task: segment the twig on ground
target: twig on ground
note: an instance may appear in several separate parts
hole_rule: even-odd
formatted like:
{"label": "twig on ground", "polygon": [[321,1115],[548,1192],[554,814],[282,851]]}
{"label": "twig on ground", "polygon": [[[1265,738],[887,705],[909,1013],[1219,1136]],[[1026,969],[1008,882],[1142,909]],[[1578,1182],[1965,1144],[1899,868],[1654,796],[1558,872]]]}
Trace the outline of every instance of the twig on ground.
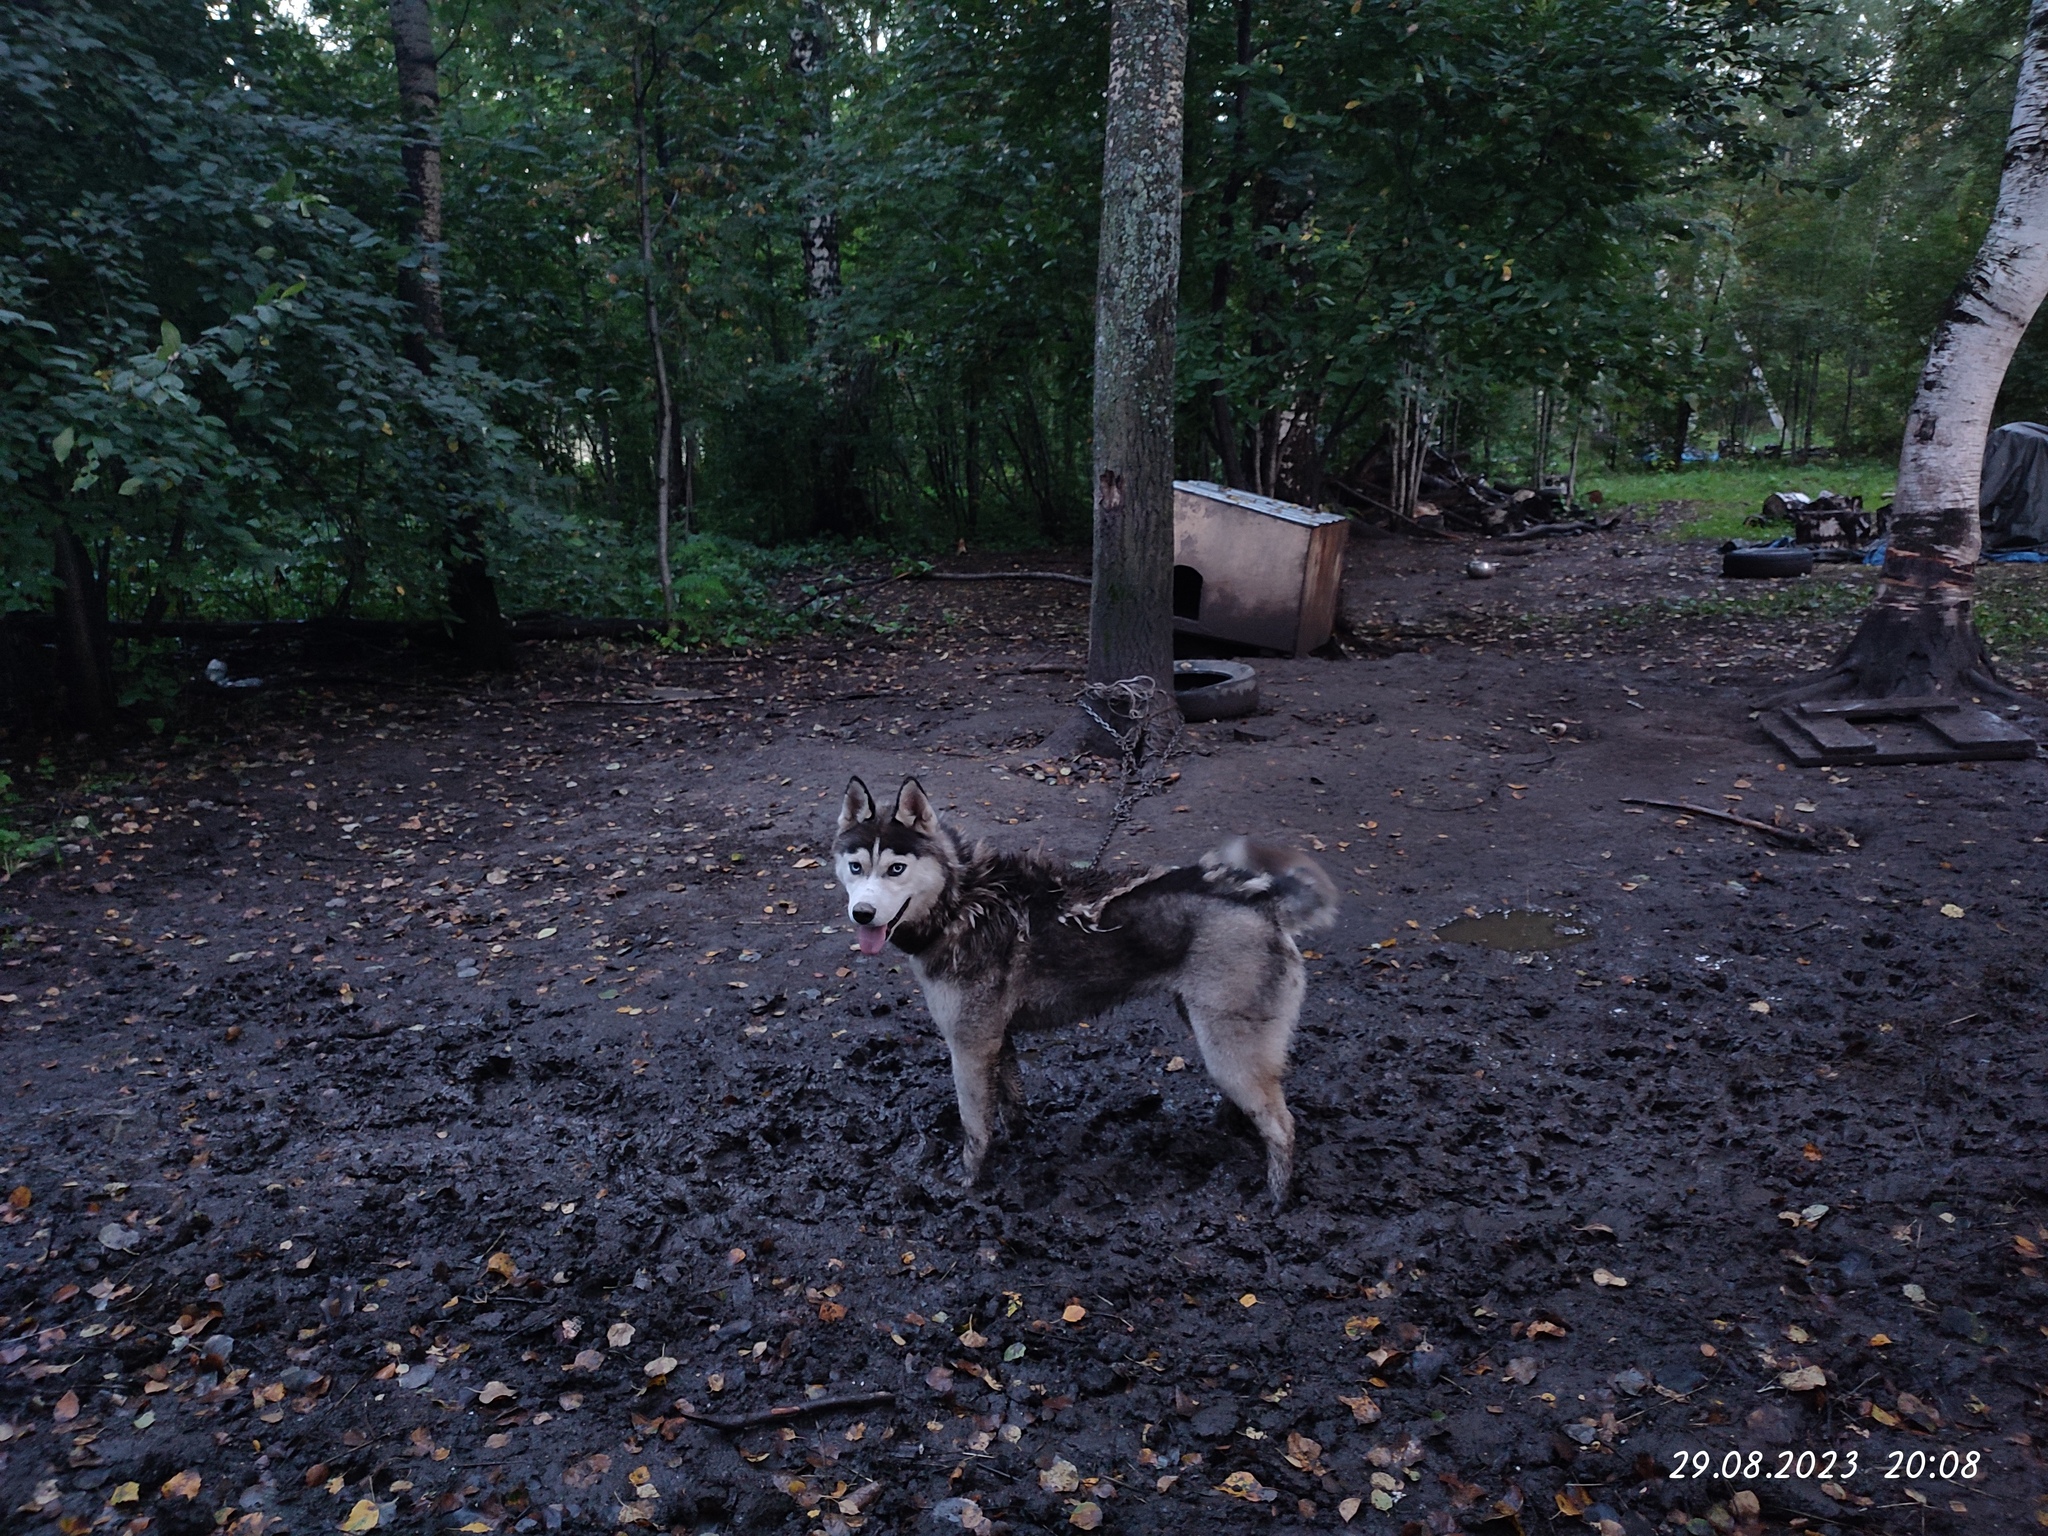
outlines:
{"label": "twig on ground", "polygon": [[1792,846],[1812,851],[1819,846],[1811,833],[1777,826],[1733,813],[1686,803],[1638,797],[1622,797],[1622,803],[1670,810],[1740,826],[1778,839]]}
{"label": "twig on ground", "polygon": [[821,1397],[797,1404],[779,1406],[744,1414],[718,1415],[689,1410],[679,1414],[684,1419],[726,1431],[735,1431],[807,1415],[843,1409],[894,1404],[897,1396],[892,1390]]}
{"label": "twig on ground", "polygon": [[1092,588],[1092,578],[1066,573],[1046,571],[972,572],[953,572],[929,571],[907,578],[913,580],[965,581],[1034,580],[1072,584]]}

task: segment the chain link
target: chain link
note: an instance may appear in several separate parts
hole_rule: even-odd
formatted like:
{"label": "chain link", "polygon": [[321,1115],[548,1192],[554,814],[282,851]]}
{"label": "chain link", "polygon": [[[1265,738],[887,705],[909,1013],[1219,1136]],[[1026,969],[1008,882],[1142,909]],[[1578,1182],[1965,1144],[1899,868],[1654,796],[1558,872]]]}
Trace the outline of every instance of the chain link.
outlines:
{"label": "chain link", "polygon": [[[1166,764],[1183,746],[1180,719],[1169,694],[1151,676],[1138,676],[1083,687],[1077,701],[1082,711],[1117,744],[1121,762],[1121,787],[1102,840],[1090,863],[1097,868],[1120,827],[1128,820],[1139,801],[1160,789],[1167,780]],[[1105,715],[1120,717],[1120,724]]]}

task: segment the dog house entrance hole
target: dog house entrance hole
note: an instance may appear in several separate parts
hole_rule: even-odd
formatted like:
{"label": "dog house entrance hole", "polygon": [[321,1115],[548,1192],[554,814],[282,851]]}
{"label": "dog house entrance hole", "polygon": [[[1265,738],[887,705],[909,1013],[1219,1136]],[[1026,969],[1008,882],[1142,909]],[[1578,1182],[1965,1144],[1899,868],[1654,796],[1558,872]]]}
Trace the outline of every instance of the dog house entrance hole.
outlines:
{"label": "dog house entrance hole", "polygon": [[1202,574],[1191,566],[1176,564],[1172,570],[1172,616],[1178,619],[1199,620],[1204,582]]}

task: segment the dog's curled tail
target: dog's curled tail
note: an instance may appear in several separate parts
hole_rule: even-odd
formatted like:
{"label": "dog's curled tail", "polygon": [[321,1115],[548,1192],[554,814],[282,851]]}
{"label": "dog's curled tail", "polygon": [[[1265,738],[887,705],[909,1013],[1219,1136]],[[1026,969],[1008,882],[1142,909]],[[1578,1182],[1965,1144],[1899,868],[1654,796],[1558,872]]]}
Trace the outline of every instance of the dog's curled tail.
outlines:
{"label": "dog's curled tail", "polygon": [[1340,892],[1324,869],[1306,854],[1239,836],[1204,854],[1200,861],[1205,880],[1223,894],[1272,904],[1281,927],[1291,938],[1326,928],[1336,921]]}

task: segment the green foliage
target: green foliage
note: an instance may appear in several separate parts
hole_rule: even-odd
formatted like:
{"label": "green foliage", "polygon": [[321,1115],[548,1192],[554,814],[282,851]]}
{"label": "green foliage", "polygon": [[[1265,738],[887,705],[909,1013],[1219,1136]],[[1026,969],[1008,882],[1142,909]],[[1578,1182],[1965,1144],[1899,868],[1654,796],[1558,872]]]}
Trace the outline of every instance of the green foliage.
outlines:
{"label": "green foliage", "polygon": [[[50,536],[67,526],[85,540],[115,616],[445,615],[445,565],[459,529],[478,526],[507,611],[659,614],[653,529],[658,419],[648,304],[675,395],[675,644],[752,643],[844,617],[846,589],[800,575],[821,539],[869,539],[901,553],[1087,537],[1094,287],[1107,19],[1105,0],[809,0],[470,0],[440,9],[447,347],[425,349],[399,291],[408,240],[387,7],[378,0],[26,0],[0,20],[0,611],[50,607]],[[1995,186],[2022,8],[2013,0],[1833,12],[1796,0],[1237,0],[1194,7],[1187,97],[1179,467],[1313,500],[1360,466],[1404,393],[1424,395],[1455,442],[1504,477],[1525,477],[1536,390],[1583,436],[1580,488],[1701,505],[1683,533],[1733,535],[1770,488],[1826,486],[1882,499],[1902,405],[1929,325],[1979,237]],[[1787,415],[1784,446],[1859,447],[1874,459],[1647,476],[1643,455],[1772,441],[1759,376]],[[807,289],[799,239],[825,213],[837,222],[839,288]],[[2048,352],[2025,350],[2007,390],[2011,409],[2048,409]],[[126,699],[155,710],[178,680],[136,655]],[[821,36],[821,68],[791,69],[792,22]],[[644,124],[648,190],[643,256],[636,121]]]}
{"label": "green foliage", "polygon": [[20,801],[14,790],[12,777],[0,771],[0,882],[11,878],[14,874],[48,856],[56,848],[56,839],[48,835],[37,835],[24,832],[14,825],[12,809]]}
{"label": "green foliage", "polygon": [[[1656,275],[1690,236],[1667,202],[1709,166],[1734,179],[1769,159],[1751,120],[1759,107],[1827,96],[1831,71],[1767,40],[1805,13],[1797,4],[1749,7],[1580,0],[1534,8],[1502,0],[1342,5],[1302,0],[1277,10],[1210,12],[1197,40],[1214,77],[1189,82],[1193,144],[1190,283],[1208,318],[1187,323],[1188,383],[1218,389],[1237,414],[1316,423],[1317,441],[1281,451],[1343,464],[1345,434],[1377,435],[1389,393],[1406,370],[1437,400],[1540,382],[1585,393],[1602,373],[1637,380],[1657,372],[1667,341]],[[1317,476],[1297,471],[1291,478],[1312,492]]]}
{"label": "green foliage", "polygon": [[405,357],[409,316],[391,289],[404,247],[335,197],[351,172],[387,196],[397,165],[387,138],[283,108],[257,63],[232,58],[287,31],[280,22],[250,39],[241,11],[222,17],[193,0],[134,0],[0,11],[0,88],[11,148],[0,173],[0,488],[11,514],[0,522],[0,605],[42,607],[50,531],[67,524],[93,549],[116,612],[162,609],[243,616],[430,606],[440,552],[465,511],[480,508],[495,527],[530,509],[536,476],[498,416],[508,398],[531,390],[446,351],[424,372]]}

